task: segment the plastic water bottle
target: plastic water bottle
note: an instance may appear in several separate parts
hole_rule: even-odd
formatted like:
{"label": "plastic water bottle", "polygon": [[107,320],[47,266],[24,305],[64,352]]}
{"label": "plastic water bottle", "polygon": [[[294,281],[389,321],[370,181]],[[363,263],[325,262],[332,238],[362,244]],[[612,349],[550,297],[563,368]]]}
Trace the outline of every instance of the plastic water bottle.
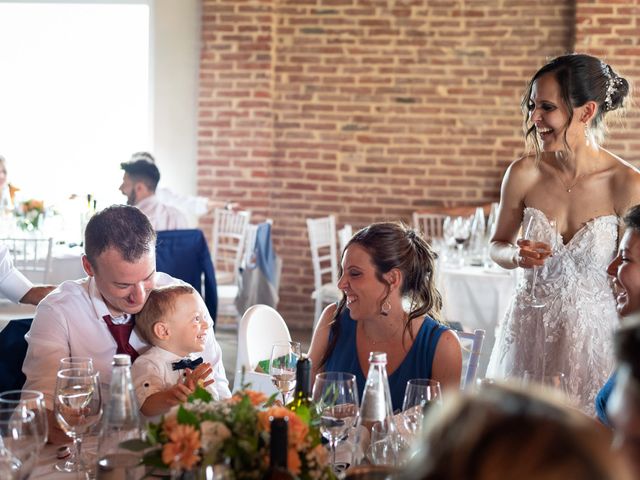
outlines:
{"label": "plastic water bottle", "polygon": [[120,444],[127,440],[142,439],[142,424],[138,404],[132,382],[131,373],[131,360],[129,355],[123,354],[115,354],[113,360],[113,368],[110,389],[110,397],[104,409],[103,419],[98,446],[97,480],[136,480],[144,476],[144,468],[140,463],[141,457],[135,452],[122,448]]}
{"label": "plastic water bottle", "polygon": [[[398,456],[398,446],[397,431],[393,417],[393,411],[386,367],[387,355],[383,352],[371,352],[369,358],[370,365],[364,390],[358,419],[357,436],[357,443],[362,447],[370,462],[375,464],[396,465]],[[362,455],[356,455],[357,459]]]}

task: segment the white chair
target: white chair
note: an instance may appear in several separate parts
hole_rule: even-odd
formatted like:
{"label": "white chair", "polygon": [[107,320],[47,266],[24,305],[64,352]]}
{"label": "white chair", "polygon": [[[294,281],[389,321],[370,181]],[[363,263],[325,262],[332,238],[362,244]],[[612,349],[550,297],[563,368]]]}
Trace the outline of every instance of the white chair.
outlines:
{"label": "white chair", "polygon": [[429,242],[436,238],[443,238],[443,223],[446,216],[445,214],[413,212],[413,226],[415,230],[422,233],[423,238]]}
{"label": "white chair", "polygon": [[251,216],[251,211],[242,211],[236,212],[224,209],[216,209],[214,213],[213,238],[213,245],[211,254],[216,273],[216,282],[223,285],[236,284],[239,276],[239,269],[243,254],[247,230]]}
{"label": "white chair", "polygon": [[259,373],[254,371],[260,361],[270,359],[273,343],[291,341],[291,337],[286,323],[276,310],[266,305],[257,304],[247,309],[239,323],[238,331],[237,354],[233,392],[242,387],[242,371],[244,367],[245,373],[244,383],[252,382],[252,389],[262,391],[269,395],[277,391],[270,378],[269,373]]}
{"label": "white chair", "polygon": [[330,216],[313,219],[307,219],[307,224],[314,274],[314,290],[311,298],[315,300],[314,320],[313,325],[314,329],[322,311],[323,305],[339,301],[343,295],[337,286],[338,278],[335,217],[331,214]]}
{"label": "white chair", "polygon": [[349,241],[353,235],[353,227],[349,224],[345,224],[343,228],[338,231],[338,236],[340,251],[338,252],[341,256],[344,251],[345,246]]}
{"label": "white chair", "polygon": [[461,389],[465,390],[473,388],[476,379],[477,371],[485,335],[485,330],[481,329],[475,329],[473,333],[459,331],[455,331],[461,342],[463,362],[462,368]]}
{"label": "white chair", "polygon": [[4,244],[9,250],[12,256],[15,267],[34,283],[47,283],[51,272],[53,238],[0,238],[0,243]]}

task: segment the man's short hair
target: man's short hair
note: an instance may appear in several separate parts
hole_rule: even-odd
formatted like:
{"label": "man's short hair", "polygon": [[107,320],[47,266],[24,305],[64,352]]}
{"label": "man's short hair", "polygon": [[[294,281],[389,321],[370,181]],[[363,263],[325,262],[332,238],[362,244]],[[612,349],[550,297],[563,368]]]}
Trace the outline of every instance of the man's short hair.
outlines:
{"label": "man's short hair", "polygon": [[97,213],[88,221],[85,231],[85,255],[95,270],[97,257],[109,248],[115,248],[122,256],[125,261],[133,263],[140,259],[144,255],[155,250],[156,234],[146,215],[136,207],[125,205],[112,205]]}
{"label": "man's short hair", "polygon": [[158,183],[160,179],[160,174],[159,170],[153,161],[149,161],[147,158],[139,157],[134,157],[135,159],[120,164],[122,169],[129,175],[134,182],[142,182],[150,191],[155,192]]}
{"label": "man's short hair", "polygon": [[189,294],[196,294],[195,290],[191,285],[179,284],[156,288],[151,291],[143,308],[136,316],[135,324],[140,337],[148,343],[154,345],[157,339],[153,329],[155,324],[163,320],[168,313],[172,313],[175,310],[176,300],[179,296]]}
{"label": "man's short hair", "polygon": [[131,155],[130,161],[141,160],[147,160],[152,163],[155,163],[155,160],[153,156],[149,152],[143,151],[138,151],[140,152],[136,152]]}

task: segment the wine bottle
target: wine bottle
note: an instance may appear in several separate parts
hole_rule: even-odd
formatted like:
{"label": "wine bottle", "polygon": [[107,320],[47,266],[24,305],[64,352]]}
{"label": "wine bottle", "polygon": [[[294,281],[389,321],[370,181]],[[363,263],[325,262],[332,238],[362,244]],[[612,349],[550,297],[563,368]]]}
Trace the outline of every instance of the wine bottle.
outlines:
{"label": "wine bottle", "polygon": [[311,362],[310,358],[304,356],[297,360],[296,371],[296,384],[293,399],[285,407],[298,415],[307,425],[311,425],[317,417],[311,398]]}
{"label": "wine bottle", "polygon": [[288,452],[288,417],[280,418],[270,417],[271,428],[270,441],[270,463],[268,469],[263,477],[263,480],[291,480],[295,478],[288,469],[288,464],[287,460]]}

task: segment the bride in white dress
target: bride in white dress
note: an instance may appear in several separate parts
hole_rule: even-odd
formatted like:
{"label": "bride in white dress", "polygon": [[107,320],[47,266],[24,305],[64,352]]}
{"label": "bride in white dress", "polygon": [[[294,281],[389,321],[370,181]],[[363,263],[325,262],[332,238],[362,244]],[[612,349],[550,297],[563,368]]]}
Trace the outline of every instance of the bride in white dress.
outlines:
{"label": "bride in white dress", "polygon": [[[606,267],[616,253],[620,218],[630,206],[640,202],[640,172],[599,145],[603,135],[605,115],[622,107],[629,88],[627,81],[616,74],[610,66],[590,55],[574,54],[556,58],[540,69],[531,80],[523,98],[527,142],[535,151],[513,162],[504,175],[497,226],[491,244],[491,258],[505,268],[524,268],[524,274],[510,308],[500,325],[487,373],[491,377],[530,377],[537,379],[560,372],[564,373],[569,394],[577,406],[587,413],[594,414],[594,397],[613,369],[612,333],[618,322],[613,293],[606,274]],[[517,237],[521,227],[528,232],[528,240]],[[533,267],[537,267],[537,279],[532,293]],[[543,306],[534,306],[533,295]],[[552,238],[551,242],[535,241],[543,238]]]}

